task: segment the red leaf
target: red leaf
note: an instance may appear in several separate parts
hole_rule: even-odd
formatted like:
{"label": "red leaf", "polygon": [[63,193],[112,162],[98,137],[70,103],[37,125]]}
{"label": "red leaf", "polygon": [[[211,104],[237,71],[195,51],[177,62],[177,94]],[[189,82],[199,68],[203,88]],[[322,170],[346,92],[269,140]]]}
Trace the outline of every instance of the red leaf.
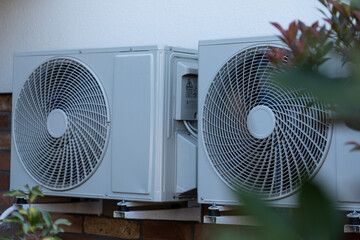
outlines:
{"label": "red leaf", "polygon": [[294,22],[291,22],[289,26],[288,35],[287,34],[289,42],[293,43],[295,42],[298,30],[298,25],[297,27],[296,21],[292,21]]}
{"label": "red leaf", "polygon": [[319,41],[320,41],[320,35],[317,29],[311,28],[309,30],[312,35]]}
{"label": "red leaf", "polygon": [[275,57],[280,60],[283,61],[284,55],[285,57],[286,50],[283,48],[279,48],[281,49],[277,49],[275,53]]}
{"label": "red leaf", "polygon": [[360,11],[356,10],[352,10],[352,12],[351,12],[354,17],[359,21],[360,21]]}
{"label": "red leaf", "polygon": [[285,31],[279,24],[274,22],[269,22],[280,31],[283,36],[287,35],[286,34]]}
{"label": "red leaf", "polygon": [[339,3],[335,1],[331,1],[334,9],[335,9],[342,14],[345,15],[343,10],[341,4],[339,4]]}
{"label": "red leaf", "polygon": [[280,49],[273,47],[270,46],[268,51],[266,52],[266,56],[273,65],[277,66],[282,63],[285,55],[285,49],[280,48]]}
{"label": "red leaf", "polygon": [[328,19],[324,18],[323,20],[327,22],[331,25],[333,24],[333,21],[330,19]]}
{"label": "red leaf", "polygon": [[318,21],[317,21],[315,22],[311,25],[312,30],[313,29],[317,29],[318,27]]}
{"label": "red leaf", "polygon": [[300,54],[301,53],[304,51],[305,47],[305,43],[302,41],[298,41],[297,40],[296,45]]}
{"label": "red leaf", "polygon": [[350,141],[352,142],[347,142],[346,145],[353,145],[354,147],[350,150],[352,151],[356,151],[360,150],[360,144],[356,142]]}
{"label": "red leaf", "polygon": [[352,141],[348,141],[350,142],[346,142],[346,145],[353,145],[360,146],[360,144],[356,142]]}
{"label": "red leaf", "polygon": [[305,24],[301,21],[300,20],[298,21],[299,27],[300,28],[302,32],[305,32],[307,28]]}

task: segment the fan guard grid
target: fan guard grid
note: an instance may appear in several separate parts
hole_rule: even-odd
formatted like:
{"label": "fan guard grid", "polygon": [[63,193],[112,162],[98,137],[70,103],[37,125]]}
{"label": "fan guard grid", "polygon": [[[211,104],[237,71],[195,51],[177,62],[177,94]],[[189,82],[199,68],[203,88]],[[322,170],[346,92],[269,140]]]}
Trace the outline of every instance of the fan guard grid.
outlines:
{"label": "fan guard grid", "polygon": [[[27,79],[16,102],[14,120],[14,132],[16,148],[21,162],[32,178],[45,187],[55,190],[64,190],[72,188],[86,181],[94,172],[100,164],[106,149],[109,136],[109,110],[103,89],[93,73],[86,67],[74,59],[66,58],[54,58],[40,65]],[[65,113],[67,119],[66,128],[62,136],[56,137],[50,134],[47,125],[49,114],[55,110]]]}
{"label": "fan guard grid", "polygon": [[[211,164],[221,179],[231,188],[236,191],[241,190],[254,193],[266,199],[274,199],[283,197],[292,193],[300,187],[303,180],[310,178],[317,172],[325,158],[331,135],[331,125],[328,118],[325,105],[314,101],[314,97],[308,94],[299,94],[299,90],[285,91],[279,87],[272,77],[278,70],[270,64],[266,56],[267,46],[250,47],[238,53],[226,62],[218,72],[208,90],[204,103],[202,120],[204,145]],[[272,111],[275,118],[275,126],[271,134],[263,139],[254,137],[249,131],[247,123],[248,113],[257,106],[264,106]]]}

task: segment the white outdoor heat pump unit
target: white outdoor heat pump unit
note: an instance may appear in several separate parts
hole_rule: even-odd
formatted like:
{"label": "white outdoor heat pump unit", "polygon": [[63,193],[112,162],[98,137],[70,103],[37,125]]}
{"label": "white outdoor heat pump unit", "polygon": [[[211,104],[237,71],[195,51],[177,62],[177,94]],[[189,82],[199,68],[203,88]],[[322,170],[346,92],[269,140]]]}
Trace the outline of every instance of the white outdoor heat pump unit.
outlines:
{"label": "white outdoor heat pump unit", "polygon": [[[314,98],[305,92],[300,94],[298,90],[288,91],[281,89],[273,79],[276,68],[271,65],[265,55],[270,46],[283,47],[277,37],[260,37],[252,38],[206,41],[199,42],[199,95],[198,110],[199,114],[198,169],[198,199],[200,203],[239,204],[238,190],[251,192],[267,200],[274,206],[295,206],[297,193],[303,178],[315,180],[335,198],[341,209],[360,208],[360,152],[352,152],[346,142],[359,140],[360,133],[347,128],[345,124],[332,121],[329,116],[328,109],[325,105],[314,102]],[[327,70],[337,73],[342,63],[329,62],[333,66]]]}
{"label": "white outdoor heat pump unit", "polygon": [[98,49],[82,49],[51,51],[19,52],[14,57],[11,173],[11,189],[22,189],[25,184],[34,185],[42,185],[45,195],[119,199],[145,201],[177,201],[190,196],[189,192],[196,188],[196,162],[197,146],[195,138],[189,135],[183,121],[195,121],[197,117],[197,52],[193,50],[163,46],[145,46]]}

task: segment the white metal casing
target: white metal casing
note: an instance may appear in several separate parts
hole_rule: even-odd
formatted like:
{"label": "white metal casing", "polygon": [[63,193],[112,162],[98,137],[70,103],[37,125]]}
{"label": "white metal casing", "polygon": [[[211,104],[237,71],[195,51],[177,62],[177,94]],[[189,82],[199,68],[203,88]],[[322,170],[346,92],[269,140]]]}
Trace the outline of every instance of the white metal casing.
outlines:
{"label": "white metal casing", "polygon": [[[211,204],[214,203],[222,205],[233,205],[240,204],[239,195],[226,184],[218,175],[211,164],[204,144],[203,125],[202,121],[203,115],[203,108],[206,96],[211,83],[219,70],[231,57],[248,48],[255,46],[263,45],[283,46],[276,36],[269,37],[259,37],[234,39],[199,41],[199,84],[198,107],[199,120],[198,153],[198,199],[199,203]],[[360,133],[346,127],[344,123],[334,123],[331,131],[333,132],[329,148],[325,160],[320,169],[313,178],[314,181],[319,182],[326,191],[337,203],[339,208],[344,209],[360,209],[360,191],[358,187],[360,183],[360,174],[357,173],[360,168],[360,151],[350,152],[351,146],[346,145],[346,142],[359,139]],[[273,200],[268,200],[273,206],[290,207],[296,205],[297,199],[297,193],[295,193],[284,197]],[[339,74],[341,63],[335,60],[331,60],[328,64],[332,67],[325,69],[331,74]]]}
{"label": "white metal casing", "polygon": [[[176,167],[176,134],[186,132],[182,122],[174,120],[175,108],[176,80],[183,76],[177,76],[177,64],[188,66],[189,73],[197,72],[197,52],[193,50],[163,46],[139,46],[131,47],[43,51],[19,52],[14,54],[13,105],[14,112],[21,89],[31,73],[40,65],[50,59],[59,58],[68,58],[76,60],[92,71],[100,82],[108,102],[110,114],[110,136],[104,156],[100,165],[88,179],[78,186],[64,190],[51,190],[46,187],[42,188],[45,195],[134,200],[143,201],[179,201],[176,191],[179,187],[176,181],[178,173]],[[22,189],[26,183],[31,186],[39,184],[28,173],[21,162],[14,139],[14,127],[12,137],[11,170],[10,189]]]}

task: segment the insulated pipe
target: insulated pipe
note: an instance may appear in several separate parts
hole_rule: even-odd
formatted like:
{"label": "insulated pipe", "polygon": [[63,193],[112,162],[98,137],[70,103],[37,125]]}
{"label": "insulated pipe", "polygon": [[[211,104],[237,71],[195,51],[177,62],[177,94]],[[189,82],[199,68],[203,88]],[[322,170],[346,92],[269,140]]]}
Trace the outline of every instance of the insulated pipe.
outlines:
{"label": "insulated pipe", "polygon": [[0,221],[2,221],[7,217],[14,211],[18,210],[21,207],[17,204],[12,204],[14,205],[10,207],[3,212],[0,216]]}

